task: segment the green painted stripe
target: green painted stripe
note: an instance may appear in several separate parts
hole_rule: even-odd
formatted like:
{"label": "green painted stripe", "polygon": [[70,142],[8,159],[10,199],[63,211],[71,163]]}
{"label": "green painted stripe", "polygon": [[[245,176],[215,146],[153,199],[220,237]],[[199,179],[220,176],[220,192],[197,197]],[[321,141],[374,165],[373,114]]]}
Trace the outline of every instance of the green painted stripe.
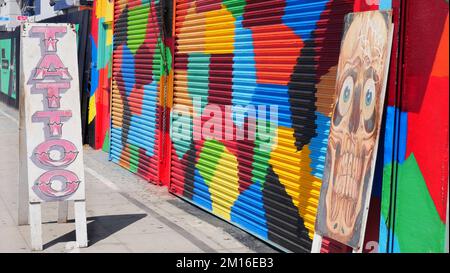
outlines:
{"label": "green painted stripe", "polygon": [[[413,153],[408,159],[398,166],[396,211],[395,226],[395,235],[398,240],[400,251],[404,253],[426,253],[428,252],[439,253],[444,251],[445,225],[441,220],[429,192],[424,178]],[[384,166],[384,172],[382,194],[382,214],[385,219],[388,219],[390,188],[390,176],[392,168],[392,164]]]}
{"label": "green painted stripe", "polygon": [[[214,171],[217,169],[218,163],[223,153],[225,148],[223,144],[215,140],[209,140],[204,142],[204,145],[199,157],[198,163],[196,164],[196,168],[198,169],[206,184],[209,186],[212,181]],[[210,153],[214,154],[216,156],[212,156],[208,153]]]}

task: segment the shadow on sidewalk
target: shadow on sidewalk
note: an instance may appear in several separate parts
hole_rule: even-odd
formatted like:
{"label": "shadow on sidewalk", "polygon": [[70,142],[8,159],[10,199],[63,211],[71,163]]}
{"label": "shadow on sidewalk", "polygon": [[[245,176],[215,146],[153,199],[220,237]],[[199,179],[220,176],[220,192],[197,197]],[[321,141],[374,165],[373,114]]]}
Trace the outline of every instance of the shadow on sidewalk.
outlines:
{"label": "shadow on sidewalk", "polygon": [[178,199],[168,200],[167,202],[188,213],[196,217],[201,220],[206,222],[216,227],[219,227],[225,232],[234,238],[248,248],[258,253],[275,253],[279,252],[279,250],[265,242],[257,238],[251,234],[238,227],[237,227],[213,214],[210,213],[201,207],[191,203],[183,201],[179,198]]}
{"label": "shadow on sidewalk", "polygon": [[[92,246],[96,243],[110,236],[120,230],[134,223],[147,216],[147,214],[125,214],[123,215],[113,215],[103,216],[89,217],[87,218],[88,246]],[[70,232],[45,244],[43,247],[45,249],[62,242],[76,241],[76,234],[75,230]],[[69,220],[68,223],[74,223],[74,220]],[[47,222],[44,224],[55,223],[57,222]]]}

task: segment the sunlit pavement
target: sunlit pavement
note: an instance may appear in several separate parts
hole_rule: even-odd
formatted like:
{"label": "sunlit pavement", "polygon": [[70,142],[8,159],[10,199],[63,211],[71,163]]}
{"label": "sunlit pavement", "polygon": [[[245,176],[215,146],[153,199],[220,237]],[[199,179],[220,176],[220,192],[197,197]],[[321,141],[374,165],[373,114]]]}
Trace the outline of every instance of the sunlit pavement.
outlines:
{"label": "sunlit pavement", "polygon": [[[107,153],[94,150],[85,145],[84,152],[85,166],[89,248],[77,249],[75,242],[75,231],[73,211],[73,203],[69,203],[69,223],[57,224],[57,203],[46,203],[42,205],[44,252],[234,252],[276,252],[276,250],[243,231],[168,193],[166,188],[153,185],[109,161]],[[18,163],[18,111],[0,102],[0,252],[30,252],[30,233],[29,226],[17,226],[18,172],[19,168]]]}

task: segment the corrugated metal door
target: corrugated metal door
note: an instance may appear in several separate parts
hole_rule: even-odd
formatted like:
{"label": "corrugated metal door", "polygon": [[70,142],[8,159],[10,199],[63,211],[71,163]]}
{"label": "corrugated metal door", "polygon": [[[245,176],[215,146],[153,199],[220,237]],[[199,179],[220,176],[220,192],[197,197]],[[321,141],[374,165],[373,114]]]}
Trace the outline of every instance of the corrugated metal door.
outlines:
{"label": "corrugated metal door", "polygon": [[[391,60],[390,78],[397,81],[389,83],[391,88],[386,112],[386,123],[383,172],[379,237],[379,253],[448,253],[448,229],[449,143],[449,9],[448,1],[435,1],[432,6],[427,2],[402,0],[401,8],[398,46],[399,50],[397,59]],[[392,77],[392,64],[396,64],[399,69],[398,78]]]}
{"label": "corrugated metal door", "polygon": [[111,134],[110,157],[112,161],[154,183],[159,183],[158,173],[159,167],[159,86],[161,75],[161,68],[160,39],[157,14],[154,1],[128,0],[114,0],[114,15],[113,60],[111,115]]}
{"label": "corrugated metal door", "polygon": [[[200,0],[196,1],[178,0],[175,7],[174,102],[172,112],[171,138],[172,144],[171,177],[170,191],[226,220],[283,249],[296,252],[310,252],[326,149],[331,111],[334,100],[334,85],[344,15],[353,10],[353,1],[297,0]],[[212,109],[225,111],[228,106],[239,106],[267,106],[274,105],[278,107],[278,123],[266,123],[273,126],[265,135],[256,130],[256,139],[236,140],[236,133],[240,127],[247,131],[252,122],[248,118],[241,120],[226,111],[218,118],[210,115]],[[197,133],[212,123],[215,134],[213,139],[198,138]],[[231,127],[222,131],[231,119]],[[202,102],[195,101],[195,97],[202,97]],[[226,135],[232,135],[232,139],[224,139]]]}

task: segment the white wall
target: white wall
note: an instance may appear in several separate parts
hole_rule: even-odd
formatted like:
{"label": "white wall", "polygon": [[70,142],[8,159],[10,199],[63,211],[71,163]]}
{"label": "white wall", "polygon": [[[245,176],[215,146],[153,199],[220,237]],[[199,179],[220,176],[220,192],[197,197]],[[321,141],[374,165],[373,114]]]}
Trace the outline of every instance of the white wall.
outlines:
{"label": "white wall", "polygon": [[18,4],[16,0],[0,0],[0,29],[5,30],[10,30],[14,28],[20,24],[21,23],[17,20],[17,16],[21,15],[21,12]]}
{"label": "white wall", "polygon": [[[55,11],[52,6],[49,5],[49,0],[40,0],[40,14],[33,16],[30,19],[30,21],[38,22],[43,20],[49,18],[62,14],[62,11]],[[35,3],[36,4],[37,0]]]}

